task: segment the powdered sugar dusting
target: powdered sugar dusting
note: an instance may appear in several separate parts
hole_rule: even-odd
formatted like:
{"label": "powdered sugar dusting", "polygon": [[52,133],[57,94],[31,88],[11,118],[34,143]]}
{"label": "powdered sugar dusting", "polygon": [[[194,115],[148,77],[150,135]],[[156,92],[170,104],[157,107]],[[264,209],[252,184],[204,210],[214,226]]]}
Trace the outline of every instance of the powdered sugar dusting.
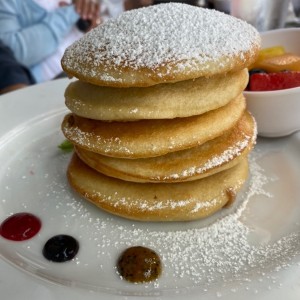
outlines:
{"label": "powdered sugar dusting", "polygon": [[[26,139],[26,143],[19,147],[19,141],[13,143],[12,147],[2,147],[1,154],[3,166],[1,170],[0,201],[3,214],[26,210],[41,216],[45,228],[40,236],[29,244],[30,250],[20,245],[13,246],[2,239],[1,246],[10,256],[16,249],[26,260],[25,265],[31,268],[45,266],[43,273],[53,279],[53,265],[44,261],[39,261],[41,246],[46,237],[62,232],[72,234],[79,239],[81,247],[80,256],[67,265],[57,266],[57,277],[69,283],[71,278],[73,286],[83,286],[94,291],[98,290],[126,295],[136,293],[140,296],[155,294],[159,296],[192,288],[198,289],[194,293],[204,297],[217,291],[218,296],[222,296],[224,289],[233,293],[248,289],[253,297],[254,293],[252,283],[261,283],[258,292],[263,291],[263,296],[268,288],[277,288],[286,282],[288,278],[283,279],[286,273],[280,271],[292,265],[299,269],[292,257],[300,256],[299,214],[300,208],[298,198],[299,177],[295,177],[298,173],[299,158],[298,154],[299,136],[294,136],[296,143],[290,143],[292,137],[282,140],[260,140],[257,146],[250,155],[250,176],[248,184],[239,194],[237,202],[230,208],[222,210],[210,219],[193,222],[168,224],[164,223],[152,224],[124,220],[104,213],[74,194],[67,183],[65,173],[70,157],[58,151],[57,146],[63,138],[58,129],[53,133],[50,126],[46,127],[48,134],[44,134],[46,128],[38,123],[29,130],[40,130],[32,135],[38,139]],[[126,248],[134,245],[141,245],[152,248],[161,256],[164,268],[161,278],[152,284],[127,286],[118,277],[114,268],[118,255]],[[283,202],[276,192],[283,191],[285,206],[290,206],[295,213],[284,215],[277,225],[285,228],[279,234],[272,228],[273,239],[265,241],[257,240],[256,229],[257,222],[256,215],[266,210],[271,214],[278,211],[274,200]],[[295,191],[296,202],[288,198],[290,188]],[[15,157],[11,156],[11,148],[19,151]],[[287,172],[275,172],[285,166]],[[25,261],[18,253],[18,260]],[[236,294],[236,299],[243,299]]]}
{"label": "powdered sugar dusting", "polygon": [[[171,174],[167,176],[163,176],[162,179],[166,180],[169,179],[173,179],[190,177],[195,175],[204,173],[208,170],[210,170],[222,165],[228,162],[241,155],[246,148],[249,147],[250,142],[253,142],[253,139],[254,135],[250,137],[251,136],[244,135],[244,139],[238,142],[227,149],[224,152],[217,156],[214,156],[208,159],[201,167],[195,166],[191,167],[188,169],[183,170],[180,174]],[[157,178],[160,179],[160,177]]]}
{"label": "powdered sugar dusting", "polygon": [[[260,44],[260,38],[258,33],[252,26],[241,20],[214,10],[192,7],[194,6],[178,3],[168,3],[126,12],[114,20],[110,20],[88,33],[81,39],[68,48],[63,59],[64,64],[69,68],[79,69],[82,74],[94,72],[99,65],[105,66],[128,67],[136,70],[142,68],[156,69],[161,66],[172,69],[172,72],[179,72],[197,69],[200,63],[202,69],[210,69],[210,63],[223,59],[223,63],[227,65],[231,57],[238,57],[241,61],[245,60],[244,54]],[[100,75],[104,81],[112,81],[121,79],[112,78],[108,73],[104,72]],[[91,64],[95,69],[83,68],[86,63]],[[163,74],[157,72],[157,76],[162,78]],[[174,64],[177,66],[175,71]]]}
{"label": "powdered sugar dusting", "polygon": [[[101,226],[109,224],[119,237],[113,246],[119,248],[142,244],[151,247],[161,254],[165,269],[165,276],[170,276],[174,282],[180,286],[180,280],[187,281],[187,286],[201,286],[204,291],[221,282],[239,280],[252,281],[248,277],[253,270],[262,270],[257,272],[256,276],[263,276],[265,271],[260,264],[271,266],[271,260],[276,259],[276,264],[283,253],[290,255],[296,250],[292,245],[299,236],[294,234],[285,237],[272,244],[256,246],[250,242],[249,237],[252,230],[241,220],[250,199],[254,196],[263,194],[270,198],[272,196],[264,190],[264,187],[271,179],[266,176],[263,169],[252,158],[250,162],[251,177],[247,191],[238,207],[230,214],[202,228],[195,227],[185,230],[152,230],[137,228],[130,228],[123,226],[114,225],[108,221],[100,221]],[[156,288],[165,288],[157,281],[154,286]],[[279,270],[285,266],[276,267]]]}
{"label": "powdered sugar dusting", "polygon": [[[183,287],[180,281],[184,282],[184,288],[199,286],[205,291],[217,285],[232,281],[251,282],[251,273],[255,271],[255,275],[263,279],[267,266],[271,268],[273,263],[277,265],[276,270],[284,268],[287,264],[280,258],[297,255],[298,251],[293,247],[300,236],[294,233],[279,240],[272,244],[264,244],[256,245],[250,242],[252,229],[243,222],[243,216],[250,200],[254,196],[264,195],[268,197],[273,197],[263,188],[273,179],[267,177],[264,170],[256,163],[256,158],[252,156],[250,160],[250,169],[251,177],[247,188],[235,209],[230,213],[200,228],[196,224],[188,229],[174,230],[152,230],[148,228],[143,228],[133,223],[131,227],[118,224],[115,219],[99,219],[93,223],[94,229],[99,237],[99,232],[107,232],[108,227],[111,235],[115,235],[119,238],[113,242],[106,238],[100,241],[99,258],[108,253],[113,246],[117,249],[137,245],[145,245],[154,249],[161,254],[164,266],[164,276],[171,278],[171,280],[179,289]],[[159,280],[152,285],[156,289],[168,288],[163,281]]]}
{"label": "powdered sugar dusting", "polygon": [[[87,132],[80,129],[79,127],[75,126],[69,127],[65,126],[63,129],[66,136],[72,140],[72,142],[80,146],[85,147],[89,147],[89,149],[93,150],[93,149],[97,150],[100,143],[105,153],[110,153],[112,150],[117,148],[119,152],[130,154],[133,154],[133,152],[125,146],[123,144],[120,138],[118,137],[114,137],[106,138],[96,135],[92,132]],[[95,144],[90,141],[94,139],[98,141],[96,142],[99,144]]]}
{"label": "powdered sugar dusting", "polygon": [[[123,210],[127,210],[130,212],[136,209],[143,212],[148,212],[167,209],[168,210],[174,210],[178,208],[178,207],[182,208],[186,207],[195,202],[193,198],[182,200],[177,201],[169,199],[162,201],[157,200],[157,201],[153,200],[151,203],[147,201],[142,198],[138,198],[124,197],[117,199],[111,199],[113,198],[99,192],[93,191],[90,193],[85,194],[85,197],[90,198],[102,199],[98,203],[104,203],[113,202],[114,207],[122,206]],[[221,201],[218,199],[208,199],[207,201],[199,202],[194,207],[190,212],[191,214],[196,213],[201,209],[205,211],[212,207],[214,207]]]}

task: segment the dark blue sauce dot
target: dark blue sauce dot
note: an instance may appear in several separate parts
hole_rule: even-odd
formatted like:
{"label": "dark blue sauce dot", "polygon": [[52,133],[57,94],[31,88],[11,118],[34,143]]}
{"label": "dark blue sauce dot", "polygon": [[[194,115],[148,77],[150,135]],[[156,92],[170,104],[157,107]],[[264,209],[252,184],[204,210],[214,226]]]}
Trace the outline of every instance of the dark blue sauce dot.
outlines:
{"label": "dark blue sauce dot", "polygon": [[71,260],[75,257],[78,252],[79,248],[79,244],[77,240],[71,236],[67,235],[58,235],[49,239],[44,246],[43,251],[43,253],[44,257],[50,261],[57,262],[65,262]]}

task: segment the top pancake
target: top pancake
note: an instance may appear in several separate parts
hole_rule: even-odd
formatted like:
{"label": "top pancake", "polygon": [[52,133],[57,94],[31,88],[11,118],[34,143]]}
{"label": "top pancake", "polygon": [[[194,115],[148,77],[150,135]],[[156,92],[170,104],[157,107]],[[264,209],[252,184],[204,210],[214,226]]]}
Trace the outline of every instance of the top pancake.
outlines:
{"label": "top pancake", "polygon": [[118,18],[110,20],[92,30],[66,50],[62,60],[62,66],[66,73],[79,79],[97,85],[119,87],[142,87],[154,85],[161,83],[174,82],[225,73],[231,71],[238,71],[248,66],[255,61],[260,45],[260,37],[255,28],[243,21],[217,11],[179,3],[168,3],[130,11],[121,14]]}

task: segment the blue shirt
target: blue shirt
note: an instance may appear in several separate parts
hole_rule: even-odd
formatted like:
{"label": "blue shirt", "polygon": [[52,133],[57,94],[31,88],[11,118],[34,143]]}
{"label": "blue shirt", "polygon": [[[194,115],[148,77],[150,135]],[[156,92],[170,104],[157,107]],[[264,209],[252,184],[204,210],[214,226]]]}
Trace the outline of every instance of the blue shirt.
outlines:
{"label": "blue shirt", "polygon": [[3,42],[12,49],[17,60],[22,64],[30,69],[37,81],[39,81],[38,75],[39,71],[39,63],[55,52],[63,38],[68,34],[76,22],[80,18],[76,12],[73,5],[61,7],[51,12],[47,11],[31,0],[0,0],[0,38]]}

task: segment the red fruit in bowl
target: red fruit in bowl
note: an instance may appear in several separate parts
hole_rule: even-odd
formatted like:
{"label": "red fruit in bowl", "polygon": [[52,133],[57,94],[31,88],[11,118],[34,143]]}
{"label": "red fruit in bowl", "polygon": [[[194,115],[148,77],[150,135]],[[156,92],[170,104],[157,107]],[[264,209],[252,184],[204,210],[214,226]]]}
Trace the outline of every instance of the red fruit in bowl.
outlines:
{"label": "red fruit in bowl", "polygon": [[288,71],[284,71],[286,72],[270,73],[256,73],[251,75],[250,77],[250,81],[248,86],[248,90],[251,91],[268,91],[286,89],[290,88],[299,87],[300,85],[300,72]]}

